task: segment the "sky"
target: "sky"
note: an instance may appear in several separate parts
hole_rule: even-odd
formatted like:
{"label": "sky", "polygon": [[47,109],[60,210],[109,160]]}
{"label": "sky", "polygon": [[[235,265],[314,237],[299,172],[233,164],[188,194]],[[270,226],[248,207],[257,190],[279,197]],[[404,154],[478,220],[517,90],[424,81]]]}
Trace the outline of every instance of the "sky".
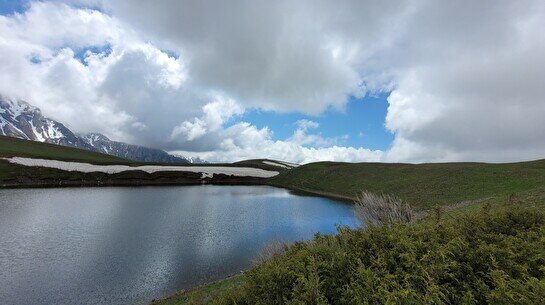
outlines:
{"label": "sky", "polygon": [[0,0],[0,94],[26,101],[40,108],[45,115],[62,122],[77,133],[100,132],[114,140],[163,149],[172,153],[214,161],[234,161],[252,158],[268,158],[300,163],[320,161],[375,162],[406,162],[410,163],[464,161],[509,162],[545,158],[545,2],[541,0],[448,1],[436,0],[350,1],[304,0],[296,1],[78,0],[22,1]]}

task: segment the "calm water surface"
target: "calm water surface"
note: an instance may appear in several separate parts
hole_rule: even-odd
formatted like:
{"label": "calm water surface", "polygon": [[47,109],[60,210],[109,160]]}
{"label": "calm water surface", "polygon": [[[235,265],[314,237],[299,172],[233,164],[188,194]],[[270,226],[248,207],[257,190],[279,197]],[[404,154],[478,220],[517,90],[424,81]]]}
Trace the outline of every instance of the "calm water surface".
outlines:
{"label": "calm water surface", "polygon": [[249,267],[261,248],[269,242],[280,240],[288,242],[311,238],[315,232],[334,233],[336,225],[356,226],[351,206],[323,198],[296,196],[283,189],[261,186],[208,186],[84,188],[0,190],[0,304],[145,304],[149,301],[201,283],[222,278]]}

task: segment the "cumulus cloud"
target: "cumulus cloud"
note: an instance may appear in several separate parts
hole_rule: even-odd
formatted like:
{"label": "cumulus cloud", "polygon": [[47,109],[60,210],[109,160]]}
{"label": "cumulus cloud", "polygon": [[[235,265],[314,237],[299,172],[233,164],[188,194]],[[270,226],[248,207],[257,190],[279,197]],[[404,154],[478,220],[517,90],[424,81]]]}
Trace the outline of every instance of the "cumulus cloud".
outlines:
{"label": "cumulus cloud", "polygon": [[362,93],[360,77],[350,62],[351,58],[350,49],[336,43],[335,33],[331,33],[331,38],[324,42],[323,37],[328,35],[325,21],[328,17],[320,9],[312,10],[289,1],[211,2],[174,0],[157,2],[141,1],[105,1],[104,6],[114,14],[125,20],[144,32],[176,46],[181,54],[189,54],[189,67],[196,81],[205,88],[222,90],[246,106],[281,111],[299,111],[316,114],[331,106],[342,109],[348,95],[358,95]]}
{"label": "cumulus cloud", "polygon": [[308,132],[319,128],[319,123],[307,119],[297,120],[296,124],[297,128],[293,134],[288,140],[288,141],[296,143],[303,146],[320,147],[324,147],[336,145],[340,138],[344,140],[349,136],[345,135],[340,137],[332,138],[325,138],[318,134],[313,134]]}
{"label": "cumulus cloud", "polygon": [[162,147],[168,145],[164,140],[175,125],[197,113],[204,100],[198,90],[189,90],[183,86],[187,81],[187,73],[182,59],[170,54],[147,42],[140,36],[115,18],[96,10],[72,7],[61,2],[32,2],[26,12],[0,17],[0,91],[5,95],[26,100],[42,109],[45,114],[66,124],[75,131],[82,132],[96,131],[104,133],[114,139],[145,145]]}
{"label": "cumulus cloud", "polygon": [[[492,3],[484,1],[470,5],[457,2],[446,5],[435,2],[428,3],[419,10],[411,21],[411,42],[406,41],[407,53],[416,54],[424,44],[427,50],[424,56],[410,55],[420,59],[410,66],[398,68],[395,88],[388,98],[389,104],[386,126],[397,135],[392,148],[388,153],[391,160],[405,160],[414,162],[471,160],[476,161],[510,161],[537,158],[542,158],[545,151],[545,121],[541,119],[545,113],[543,98],[545,90],[541,80],[545,77],[545,37],[536,33],[537,29],[545,26],[545,7],[543,1],[530,1],[525,4],[507,1]],[[436,26],[429,27],[430,22]]]}
{"label": "cumulus cloud", "polygon": [[199,118],[194,118],[193,121],[185,121],[173,129],[170,137],[172,140],[191,141],[198,139],[208,133],[218,131],[226,121],[235,115],[240,115],[244,113],[244,109],[242,106],[232,99],[227,99],[220,95],[216,95],[214,101],[209,103],[202,107],[203,112],[203,116]]}
{"label": "cumulus cloud", "polygon": [[[268,156],[293,161],[325,160],[444,161],[470,160],[507,161],[544,157],[545,148],[545,105],[543,101],[545,72],[545,3],[539,0],[519,1],[435,1],[431,0],[361,1],[286,1],[216,2],[183,0],[147,1],[59,0],[32,2],[24,13],[0,17],[0,90],[3,94],[26,99],[42,108],[45,113],[79,131],[100,131],[115,139],[189,153],[221,161]],[[343,137],[329,138],[321,136],[318,123],[310,121],[297,122],[292,137],[273,141],[273,131],[235,120],[246,110],[255,108],[283,112],[293,111],[314,115],[331,108],[343,111],[349,96],[360,96],[385,91],[389,104],[385,127],[396,135],[390,149],[384,152],[340,146]]]}
{"label": "cumulus cloud", "polygon": [[249,159],[264,158],[264,157],[278,160],[282,160],[299,163],[305,163],[321,161],[338,161],[351,162],[374,161],[382,161],[384,153],[378,150],[373,151],[368,149],[340,146],[335,145],[326,147],[310,147],[304,146],[290,140],[273,140],[270,131],[267,127],[260,129],[253,125],[247,122],[239,122],[221,131],[218,138],[220,140],[219,145],[212,150],[196,152],[194,151],[174,151],[171,153],[200,158],[211,161],[228,162]]}

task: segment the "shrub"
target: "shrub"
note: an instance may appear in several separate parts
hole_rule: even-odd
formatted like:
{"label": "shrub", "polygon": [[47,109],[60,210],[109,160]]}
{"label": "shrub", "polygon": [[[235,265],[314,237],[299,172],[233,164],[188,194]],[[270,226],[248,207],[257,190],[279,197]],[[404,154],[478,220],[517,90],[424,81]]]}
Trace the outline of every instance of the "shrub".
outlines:
{"label": "shrub", "polygon": [[377,224],[390,225],[397,222],[410,223],[415,222],[416,214],[409,205],[393,195],[378,195],[364,191],[357,196],[355,203],[355,214],[362,224],[366,225]]}
{"label": "shrub", "polygon": [[481,211],[474,214],[436,221],[424,221],[409,225],[397,222],[387,226],[370,226],[367,230],[340,228],[337,235],[317,235],[313,241],[297,243],[287,248],[284,256],[275,256],[263,263],[254,267],[244,275],[245,283],[217,300],[218,304],[542,304],[545,297],[545,213],[539,210],[513,205],[498,210]]}

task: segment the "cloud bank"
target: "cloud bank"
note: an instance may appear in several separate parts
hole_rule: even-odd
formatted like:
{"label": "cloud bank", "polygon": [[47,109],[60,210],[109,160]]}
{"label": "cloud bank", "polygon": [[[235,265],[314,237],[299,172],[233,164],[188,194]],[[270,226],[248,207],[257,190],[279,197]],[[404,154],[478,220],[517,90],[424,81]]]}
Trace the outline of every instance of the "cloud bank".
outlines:
{"label": "cloud bank", "polygon": [[[230,161],[247,158],[268,157],[297,162],[324,160],[429,162],[442,161],[511,161],[545,157],[545,35],[545,3],[541,1],[438,1],[426,0],[404,1],[250,1],[184,1],[98,0],[94,1],[55,1],[31,2],[26,12],[0,17],[0,93],[30,101],[43,109],[44,113],[79,131],[98,131],[118,140],[161,148],[211,160]],[[256,109],[317,115],[328,109],[343,111],[350,96],[360,97],[379,92],[387,93],[389,106],[385,126],[396,137],[387,151],[374,151],[361,147],[339,146],[339,139],[322,137],[318,124],[311,121],[295,123],[292,137],[274,141],[273,131],[266,127],[260,128],[239,119],[248,109]]]}

